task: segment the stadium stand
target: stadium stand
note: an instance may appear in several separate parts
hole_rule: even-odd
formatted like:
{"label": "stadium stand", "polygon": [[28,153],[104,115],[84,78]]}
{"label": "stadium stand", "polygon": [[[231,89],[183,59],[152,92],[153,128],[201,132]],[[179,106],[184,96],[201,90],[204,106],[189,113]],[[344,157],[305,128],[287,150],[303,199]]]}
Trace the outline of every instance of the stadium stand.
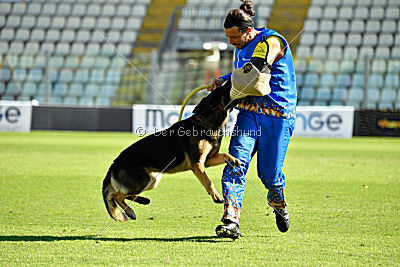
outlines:
{"label": "stadium stand", "polygon": [[[204,42],[214,41],[227,43],[222,27],[223,20],[228,10],[238,7],[238,0],[128,0],[90,0],[80,1],[42,0],[16,3],[0,2],[0,99],[30,100],[34,98],[43,103],[45,98],[46,51],[50,51],[50,70],[51,91],[49,103],[56,105],[83,105],[87,106],[110,105],[130,105],[136,103],[166,103],[165,97],[174,104],[180,104],[191,90],[210,81],[214,77],[232,70],[232,47],[220,52],[218,61],[213,51],[204,51],[202,46]],[[400,0],[253,0],[256,13],[255,21],[257,26],[267,26],[282,33],[290,43],[295,59],[299,105],[351,105],[362,109],[366,99],[366,108],[400,109]],[[151,63],[152,51],[158,51],[157,64]],[[192,99],[192,104],[205,94],[199,93]]]}
{"label": "stadium stand", "polygon": [[49,104],[62,105],[109,106],[119,84],[126,62],[104,38],[98,31],[102,33],[125,57],[129,57],[150,1],[140,0],[118,0],[106,2],[97,0],[89,1],[80,1],[42,0],[43,1],[9,2],[0,2],[0,70],[1,74],[0,89],[0,99],[17,100],[26,100],[37,99],[44,104],[45,98],[46,51],[50,52],[50,71],[51,88]]}
{"label": "stadium stand", "polygon": [[[367,100],[367,108],[398,108],[395,102],[400,90],[398,83],[399,73],[392,67],[399,64],[399,44],[394,41],[400,33],[398,24],[400,1],[373,1],[362,0],[346,1],[313,0],[309,8],[305,24],[305,30],[301,38],[296,55],[296,71],[301,75],[312,76],[314,81],[312,85],[316,92],[310,98],[309,91],[310,81],[298,79],[299,105],[320,104],[321,94],[325,95],[329,89],[332,97],[325,100],[330,105],[351,105],[361,109],[365,91]],[[315,58],[319,55],[333,60],[321,60],[319,68],[315,67]],[[325,76],[328,71],[334,78]]]}

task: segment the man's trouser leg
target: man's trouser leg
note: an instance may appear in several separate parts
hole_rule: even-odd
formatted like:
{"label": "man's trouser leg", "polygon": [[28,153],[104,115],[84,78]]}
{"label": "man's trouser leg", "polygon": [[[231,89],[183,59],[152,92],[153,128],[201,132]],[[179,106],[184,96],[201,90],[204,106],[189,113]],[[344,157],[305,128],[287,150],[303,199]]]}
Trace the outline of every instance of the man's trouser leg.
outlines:
{"label": "man's trouser leg", "polygon": [[254,154],[257,141],[257,136],[254,134],[257,130],[257,124],[254,116],[257,115],[247,111],[240,111],[238,115],[234,133],[231,138],[229,149],[229,153],[240,160],[242,166],[234,167],[229,164],[226,165],[223,172],[222,183],[222,190],[225,201],[224,206],[224,214],[222,220],[223,221],[227,219],[238,224],[240,219],[240,212],[245,190],[245,175],[252,157]]}
{"label": "man's trouser leg", "polygon": [[267,189],[269,190],[267,197],[270,204],[279,210],[286,206],[284,194],[285,180],[285,176],[282,170],[283,165],[288,146],[294,127],[294,119],[286,119],[267,116],[259,116],[259,120],[261,128],[261,136],[259,137],[257,151],[258,149],[257,162],[258,175]]}

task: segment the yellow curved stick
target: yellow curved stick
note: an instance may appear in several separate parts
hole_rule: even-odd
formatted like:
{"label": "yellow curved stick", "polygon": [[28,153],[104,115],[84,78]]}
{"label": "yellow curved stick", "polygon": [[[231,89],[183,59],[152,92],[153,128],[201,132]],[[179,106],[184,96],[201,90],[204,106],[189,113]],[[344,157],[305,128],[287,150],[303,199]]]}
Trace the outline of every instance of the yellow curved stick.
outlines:
{"label": "yellow curved stick", "polygon": [[183,114],[183,111],[187,103],[193,95],[200,91],[201,90],[206,89],[211,87],[211,85],[206,85],[199,87],[195,89],[187,96],[182,105],[178,119],[178,121],[182,121],[181,120]]}

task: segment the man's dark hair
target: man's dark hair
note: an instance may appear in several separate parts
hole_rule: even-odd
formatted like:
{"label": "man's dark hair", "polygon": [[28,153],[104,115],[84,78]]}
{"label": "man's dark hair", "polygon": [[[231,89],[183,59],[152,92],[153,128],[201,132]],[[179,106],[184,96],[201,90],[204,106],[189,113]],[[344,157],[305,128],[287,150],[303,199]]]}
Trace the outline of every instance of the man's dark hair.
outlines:
{"label": "man's dark hair", "polygon": [[242,0],[242,4],[239,9],[236,9],[229,11],[225,19],[224,26],[225,30],[233,27],[236,26],[238,27],[240,32],[244,33],[246,32],[248,27],[254,28],[254,23],[251,17],[251,16],[255,16],[255,12],[253,10],[253,6],[251,2],[252,1],[248,1]]}

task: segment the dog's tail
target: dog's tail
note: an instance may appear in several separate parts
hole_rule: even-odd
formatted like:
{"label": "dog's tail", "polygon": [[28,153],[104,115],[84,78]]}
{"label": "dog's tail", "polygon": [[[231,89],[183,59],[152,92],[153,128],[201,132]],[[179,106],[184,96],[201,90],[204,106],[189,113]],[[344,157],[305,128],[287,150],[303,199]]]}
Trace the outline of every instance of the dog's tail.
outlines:
{"label": "dog's tail", "polygon": [[111,182],[112,171],[114,164],[112,164],[108,171],[106,176],[103,182],[102,192],[105,205],[107,210],[109,214],[114,220],[118,221],[123,222],[128,220],[124,212],[123,212],[119,210],[115,201],[113,197],[115,190],[112,185]]}

